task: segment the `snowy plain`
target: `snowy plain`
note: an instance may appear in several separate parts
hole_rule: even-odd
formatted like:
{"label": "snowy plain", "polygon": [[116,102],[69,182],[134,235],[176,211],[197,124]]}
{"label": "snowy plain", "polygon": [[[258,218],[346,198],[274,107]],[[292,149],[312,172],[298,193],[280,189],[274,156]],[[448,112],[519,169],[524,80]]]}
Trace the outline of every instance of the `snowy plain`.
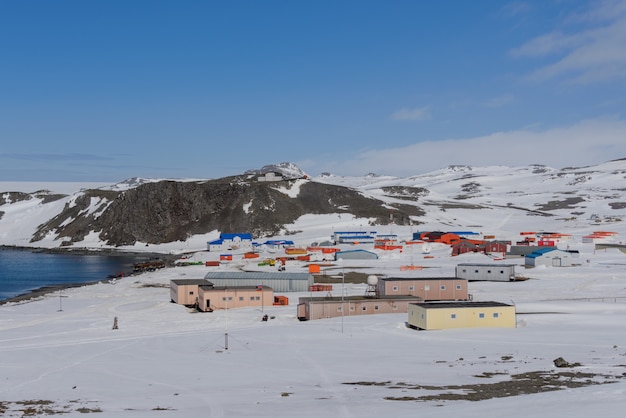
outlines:
{"label": "snowy plain", "polygon": [[[528,280],[516,282],[471,282],[469,288],[474,300],[514,303],[518,322],[515,329],[458,329],[438,331],[417,331],[406,327],[407,314],[370,315],[301,322],[296,318],[297,298],[311,293],[287,293],[290,305],[237,309],[200,313],[170,302],[169,281],[181,278],[202,278],[209,268],[201,266],[174,267],[89,286],[68,289],[25,302],[0,305],[0,416],[50,415],[79,416],[91,412],[97,416],[170,417],[375,417],[496,417],[586,417],[600,414],[604,417],[623,417],[626,401],[626,254],[614,249],[595,251],[593,243],[582,243],[582,236],[598,228],[609,228],[624,238],[626,227],[620,222],[601,227],[582,221],[568,230],[559,225],[559,232],[573,234],[567,245],[581,253],[576,267],[523,268],[523,259],[497,261],[473,253],[451,258],[449,246],[431,245],[427,259],[422,248],[380,254],[378,261],[348,261],[323,267],[328,275],[340,278],[343,272],[356,271],[393,277],[437,277],[454,275],[454,267],[461,262],[513,262]],[[358,228],[368,222],[344,215],[306,216],[288,228],[299,233],[282,236],[304,246],[330,237],[333,231]],[[186,241],[150,247],[145,250],[188,254],[190,261],[213,259],[218,254],[205,252],[206,241],[218,236],[214,233],[192,237]],[[478,224],[512,235],[529,227],[528,217],[495,218],[490,211],[474,211],[467,225]],[[539,374],[545,377],[538,394],[514,389],[504,384]],[[364,295],[366,284],[335,283],[332,294]],[[535,230],[555,230],[549,218],[531,218]],[[413,227],[388,225],[401,239],[410,239]],[[580,366],[562,369],[553,364],[558,357]],[[3,245],[18,235],[5,225]],[[485,393],[484,400],[446,396]],[[306,271],[306,264],[287,264],[287,270]],[[400,265],[421,265],[423,270],[400,271]],[[546,375],[558,376],[558,380],[544,380]],[[111,329],[116,317],[120,329]],[[261,322],[263,314],[271,316],[269,321]],[[236,263],[223,269],[245,266]]]}

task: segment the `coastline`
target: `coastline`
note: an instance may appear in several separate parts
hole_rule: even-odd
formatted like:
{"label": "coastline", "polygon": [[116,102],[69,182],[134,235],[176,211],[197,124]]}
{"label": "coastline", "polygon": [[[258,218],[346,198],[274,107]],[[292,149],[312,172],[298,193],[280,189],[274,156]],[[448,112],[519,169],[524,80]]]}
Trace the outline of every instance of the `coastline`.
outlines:
{"label": "coastline", "polygon": [[0,250],[4,250],[29,251],[35,253],[64,254],[95,255],[120,256],[142,257],[151,258],[162,258],[167,261],[180,258],[182,254],[175,254],[155,252],[147,252],[124,250],[120,250],[113,248],[96,248],[82,247],[78,248],[72,247],[54,247],[50,248],[42,247],[35,247],[11,245],[0,245]]}
{"label": "coastline", "polygon": [[104,279],[95,281],[80,283],[70,283],[54,285],[45,286],[25,292],[25,293],[6,299],[0,300],[0,306],[11,303],[27,302],[44,296],[56,292],[66,289],[93,285],[110,281],[112,279]]}
{"label": "coastline", "polygon": [[[165,262],[166,268],[174,266],[174,261],[180,257],[180,255],[176,255],[152,252],[143,252],[123,251],[112,249],[96,249],[92,250],[88,248],[48,248],[30,247],[6,245],[0,245],[0,251],[5,250],[29,251],[35,253],[64,254],[94,255],[111,256],[124,256],[142,258],[149,260],[160,260]],[[0,306],[11,303],[27,302],[65,289],[89,286],[135,276],[143,272],[132,272],[122,277],[117,277],[113,278],[107,277],[97,280],[75,283],[65,283],[52,285],[48,285],[33,289],[12,297],[5,299],[0,299]]]}

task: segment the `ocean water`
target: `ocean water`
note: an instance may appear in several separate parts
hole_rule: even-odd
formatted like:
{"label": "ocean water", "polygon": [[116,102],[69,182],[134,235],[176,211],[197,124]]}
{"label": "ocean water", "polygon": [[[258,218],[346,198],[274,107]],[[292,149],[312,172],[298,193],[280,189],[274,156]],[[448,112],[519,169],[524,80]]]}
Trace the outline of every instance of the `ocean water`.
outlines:
{"label": "ocean water", "polygon": [[114,255],[53,254],[23,250],[0,248],[0,300],[11,298],[45,286],[66,284],[83,283],[107,279],[108,276],[122,273],[129,274],[133,271],[133,264],[147,259],[133,256]]}

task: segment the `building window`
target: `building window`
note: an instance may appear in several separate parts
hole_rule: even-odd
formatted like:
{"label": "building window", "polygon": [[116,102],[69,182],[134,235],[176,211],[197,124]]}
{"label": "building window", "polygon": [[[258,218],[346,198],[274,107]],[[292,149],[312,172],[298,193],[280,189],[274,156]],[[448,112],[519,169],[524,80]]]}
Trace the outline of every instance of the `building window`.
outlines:
{"label": "building window", "polygon": [[425,285],[424,289],[425,291],[429,291],[430,290],[430,286],[429,285]]}
{"label": "building window", "polygon": [[193,291],[189,291],[189,295],[193,295],[195,293]]}
{"label": "building window", "polygon": [[355,310],[355,306],[349,306],[349,311],[350,311],[354,312]]}
{"label": "building window", "polygon": [[490,274],[491,272],[491,270],[487,270],[487,273]]}
{"label": "building window", "polygon": [[364,305],[362,308],[363,311],[366,311],[367,309],[366,305],[365,307]]}
{"label": "building window", "polygon": [[479,313],[479,318],[481,318],[481,319],[485,317],[485,314],[483,313]]}
{"label": "building window", "polygon": [[222,300],[225,301],[228,299],[225,297],[223,297]]}
{"label": "building window", "polygon": [[340,306],[338,306],[337,309],[338,312],[342,312],[342,307]]}
{"label": "building window", "polygon": [[452,313],[454,314],[451,314],[451,319],[456,319],[456,314]]}
{"label": "building window", "polygon": [[477,270],[475,270],[475,273],[479,273],[479,271]]}
{"label": "building window", "polygon": [[392,310],[398,310],[398,306],[394,304],[393,306],[392,304]]}
{"label": "building window", "polygon": [[493,316],[494,318],[498,318],[499,317],[499,313],[493,313]]}
{"label": "building window", "polygon": [[460,285],[456,285],[456,290],[461,290],[462,288],[462,286]]}
{"label": "building window", "polygon": [[504,274],[504,271],[502,270],[501,269],[500,274]]}
{"label": "building window", "polygon": [[254,296],[250,296],[250,301],[254,301]]}
{"label": "building window", "polygon": [[243,295],[242,297],[241,295],[239,298],[239,301],[243,301],[244,299]]}
{"label": "building window", "polygon": [[414,286],[409,286],[408,289],[410,291],[414,291]]}
{"label": "building window", "polygon": [[393,286],[392,289],[392,291],[397,292],[398,290],[398,286]]}
{"label": "building window", "polygon": [[255,300],[259,301],[260,300],[260,296],[256,296],[255,299]]}
{"label": "building window", "polygon": [[379,310],[379,306],[377,305],[375,305],[374,308],[375,311]]}
{"label": "building window", "polygon": [[232,301],[233,299],[232,295],[231,297],[230,295],[228,298],[229,301]]}
{"label": "building window", "polygon": [[446,286],[445,285],[441,285],[440,288],[442,291],[445,290],[446,290]]}

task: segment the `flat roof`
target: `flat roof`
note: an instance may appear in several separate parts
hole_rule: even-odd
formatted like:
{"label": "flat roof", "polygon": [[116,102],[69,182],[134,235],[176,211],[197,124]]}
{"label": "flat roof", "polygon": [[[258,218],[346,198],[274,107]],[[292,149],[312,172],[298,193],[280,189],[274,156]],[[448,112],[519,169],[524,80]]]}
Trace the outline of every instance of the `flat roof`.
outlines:
{"label": "flat roof", "polygon": [[[401,301],[422,301],[423,298],[416,296],[404,295],[392,296],[388,296],[370,297],[362,295],[358,295],[356,296],[345,296],[343,299],[344,302],[367,301],[376,301],[387,302],[396,300]],[[308,301],[312,303],[340,302],[342,302],[342,296],[322,296],[320,297],[300,297],[299,302]]]}
{"label": "flat roof", "polygon": [[207,272],[204,278],[209,281],[213,280],[246,279],[251,279],[260,281],[263,280],[308,280],[313,277],[310,273],[294,272],[256,272],[234,271],[223,271],[221,272]]}
{"label": "flat roof", "polygon": [[250,285],[244,286],[215,286],[208,284],[210,285],[203,285],[199,286],[204,290],[207,291],[217,291],[240,290],[259,290],[259,287],[262,287],[262,291],[273,290],[271,287],[265,286],[254,286]]}
{"label": "flat roof", "polygon": [[208,281],[204,279],[175,279],[171,280],[171,283],[174,283],[178,285],[207,285]]}
{"label": "flat roof", "polygon": [[461,263],[456,265],[459,266],[466,266],[485,267],[514,267],[517,265],[515,264],[510,264],[490,263]]}
{"label": "flat roof", "polygon": [[441,308],[465,308],[488,307],[510,307],[515,305],[511,305],[499,302],[491,301],[452,301],[450,302],[419,302],[414,304],[421,307],[434,309]]}
{"label": "flat roof", "polygon": [[388,281],[406,281],[427,280],[467,280],[463,278],[451,277],[383,277],[385,278],[380,278],[377,280]]}

